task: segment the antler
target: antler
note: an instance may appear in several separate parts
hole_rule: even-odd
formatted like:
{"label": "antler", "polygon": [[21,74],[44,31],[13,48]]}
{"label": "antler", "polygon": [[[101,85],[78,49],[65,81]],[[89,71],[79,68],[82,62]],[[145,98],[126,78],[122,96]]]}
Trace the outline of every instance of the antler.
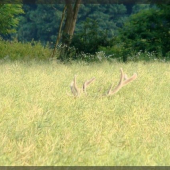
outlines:
{"label": "antler", "polygon": [[[71,89],[71,91],[75,97],[79,96],[81,92],[81,89],[78,88],[76,82],[76,75],[71,83],[70,87]],[[84,82],[82,89],[82,91],[86,94],[87,94],[86,89],[88,85],[92,83],[95,79],[96,78],[93,78],[89,80]]]}
{"label": "antler", "polygon": [[121,75],[119,83],[114,90],[112,90],[113,84],[111,86],[107,93],[107,97],[108,96],[112,95],[116,93],[124,86],[131,82],[137,78],[137,74],[135,72],[134,75],[132,77],[128,78],[126,74],[123,73],[123,69],[121,67],[120,72],[121,70]]}
{"label": "antler", "polygon": [[71,90],[71,92],[72,92],[74,96],[78,96],[79,94],[80,93],[76,83],[76,76],[75,74],[73,81],[72,81],[70,86]]}
{"label": "antler", "polygon": [[91,80],[84,82],[83,87],[83,92],[87,93],[86,90],[87,86],[92,83],[95,79],[96,78],[92,78]]}

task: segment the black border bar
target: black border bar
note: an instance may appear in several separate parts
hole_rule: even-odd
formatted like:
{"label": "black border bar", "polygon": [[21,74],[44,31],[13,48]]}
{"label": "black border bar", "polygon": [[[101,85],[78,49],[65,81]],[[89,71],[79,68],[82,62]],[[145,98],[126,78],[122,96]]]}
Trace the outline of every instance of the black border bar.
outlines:
{"label": "black border bar", "polygon": [[[170,4],[170,0],[81,0],[81,4]],[[26,4],[64,4],[65,2],[65,0],[0,0],[0,4],[17,4],[21,3]],[[70,3],[74,3],[76,1],[74,0],[70,0]]]}
{"label": "black border bar", "polygon": [[170,166],[0,166],[0,170],[169,170],[170,168]]}

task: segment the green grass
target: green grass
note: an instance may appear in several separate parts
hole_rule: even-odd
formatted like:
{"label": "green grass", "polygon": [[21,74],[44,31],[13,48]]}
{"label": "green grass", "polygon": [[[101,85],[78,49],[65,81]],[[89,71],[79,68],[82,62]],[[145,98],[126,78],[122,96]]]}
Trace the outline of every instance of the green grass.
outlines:
{"label": "green grass", "polygon": [[[142,62],[125,64],[121,63],[105,63],[95,64],[75,63],[71,65],[65,65],[48,62],[14,62],[4,61],[0,63],[0,149],[0,165],[170,165],[170,115],[170,70],[169,63],[164,63],[154,62],[146,63]],[[120,75],[120,66],[130,76],[136,71],[139,77],[133,82],[124,87],[117,93],[113,96],[109,97],[103,96],[113,82],[117,85]],[[84,81],[96,76],[96,81],[87,88],[88,96],[83,95],[75,99],[71,94],[69,86],[75,74],[77,75],[78,86],[81,87]]]}
{"label": "green grass", "polygon": [[[50,49],[48,45],[44,46],[42,46],[40,42],[33,41],[24,43],[20,42],[19,42],[16,40],[11,41],[7,41],[3,40],[0,36],[0,59],[7,60],[13,60],[11,61],[18,60],[26,61],[35,60],[49,60],[52,54],[52,50]],[[58,53],[59,52],[56,52],[54,57],[57,57]]]}

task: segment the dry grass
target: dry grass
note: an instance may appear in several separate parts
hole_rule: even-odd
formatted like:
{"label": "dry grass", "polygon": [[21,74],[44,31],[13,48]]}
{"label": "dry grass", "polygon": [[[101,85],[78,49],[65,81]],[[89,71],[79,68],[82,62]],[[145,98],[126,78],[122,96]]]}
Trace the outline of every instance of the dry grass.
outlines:
{"label": "dry grass", "polygon": [[[170,70],[169,63],[161,63],[157,62],[151,63],[130,63],[126,64],[118,63],[109,64],[109,63],[87,65],[82,63],[69,65],[64,65],[52,63],[41,63],[31,62],[27,63],[17,62],[1,62],[0,67],[0,139],[0,165],[169,165],[170,155],[169,151],[170,147],[170,127],[169,129],[170,121],[170,107],[169,103],[170,99]],[[102,96],[114,81],[116,86],[120,76],[119,70],[121,66],[129,76],[136,72],[138,73],[138,79],[122,88],[118,93],[111,97]],[[76,99],[66,93],[70,93],[69,86],[75,74],[77,74],[78,85],[81,86],[84,80],[96,77],[96,81],[87,88],[88,96],[83,95]]]}

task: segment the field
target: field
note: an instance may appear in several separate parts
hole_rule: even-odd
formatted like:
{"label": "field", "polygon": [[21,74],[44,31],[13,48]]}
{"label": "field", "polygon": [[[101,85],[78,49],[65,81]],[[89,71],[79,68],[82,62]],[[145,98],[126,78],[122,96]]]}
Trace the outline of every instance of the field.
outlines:
{"label": "field", "polygon": [[[170,165],[170,103],[170,70],[169,63],[157,62],[151,62],[147,63],[143,62],[130,62],[126,64],[120,63],[105,63],[91,64],[81,63],[65,64],[65,65],[53,62],[22,62],[16,61],[12,62],[6,61],[1,61],[0,66],[0,151],[0,165],[63,165],[140,165]],[[133,82],[122,88],[119,92],[112,96],[108,97],[104,95],[113,82],[115,87],[119,81],[120,73],[120,67],[130,76],[135,72],[138,74],[138,78]],[[76,98],[71,93],[70,88],[70,84],[75,74],[77,75],[78,86],[81,87],[84,81],[94,77],[96,78],[95,82],[90,85],[87,89],[87,95],[83,94]]]}

